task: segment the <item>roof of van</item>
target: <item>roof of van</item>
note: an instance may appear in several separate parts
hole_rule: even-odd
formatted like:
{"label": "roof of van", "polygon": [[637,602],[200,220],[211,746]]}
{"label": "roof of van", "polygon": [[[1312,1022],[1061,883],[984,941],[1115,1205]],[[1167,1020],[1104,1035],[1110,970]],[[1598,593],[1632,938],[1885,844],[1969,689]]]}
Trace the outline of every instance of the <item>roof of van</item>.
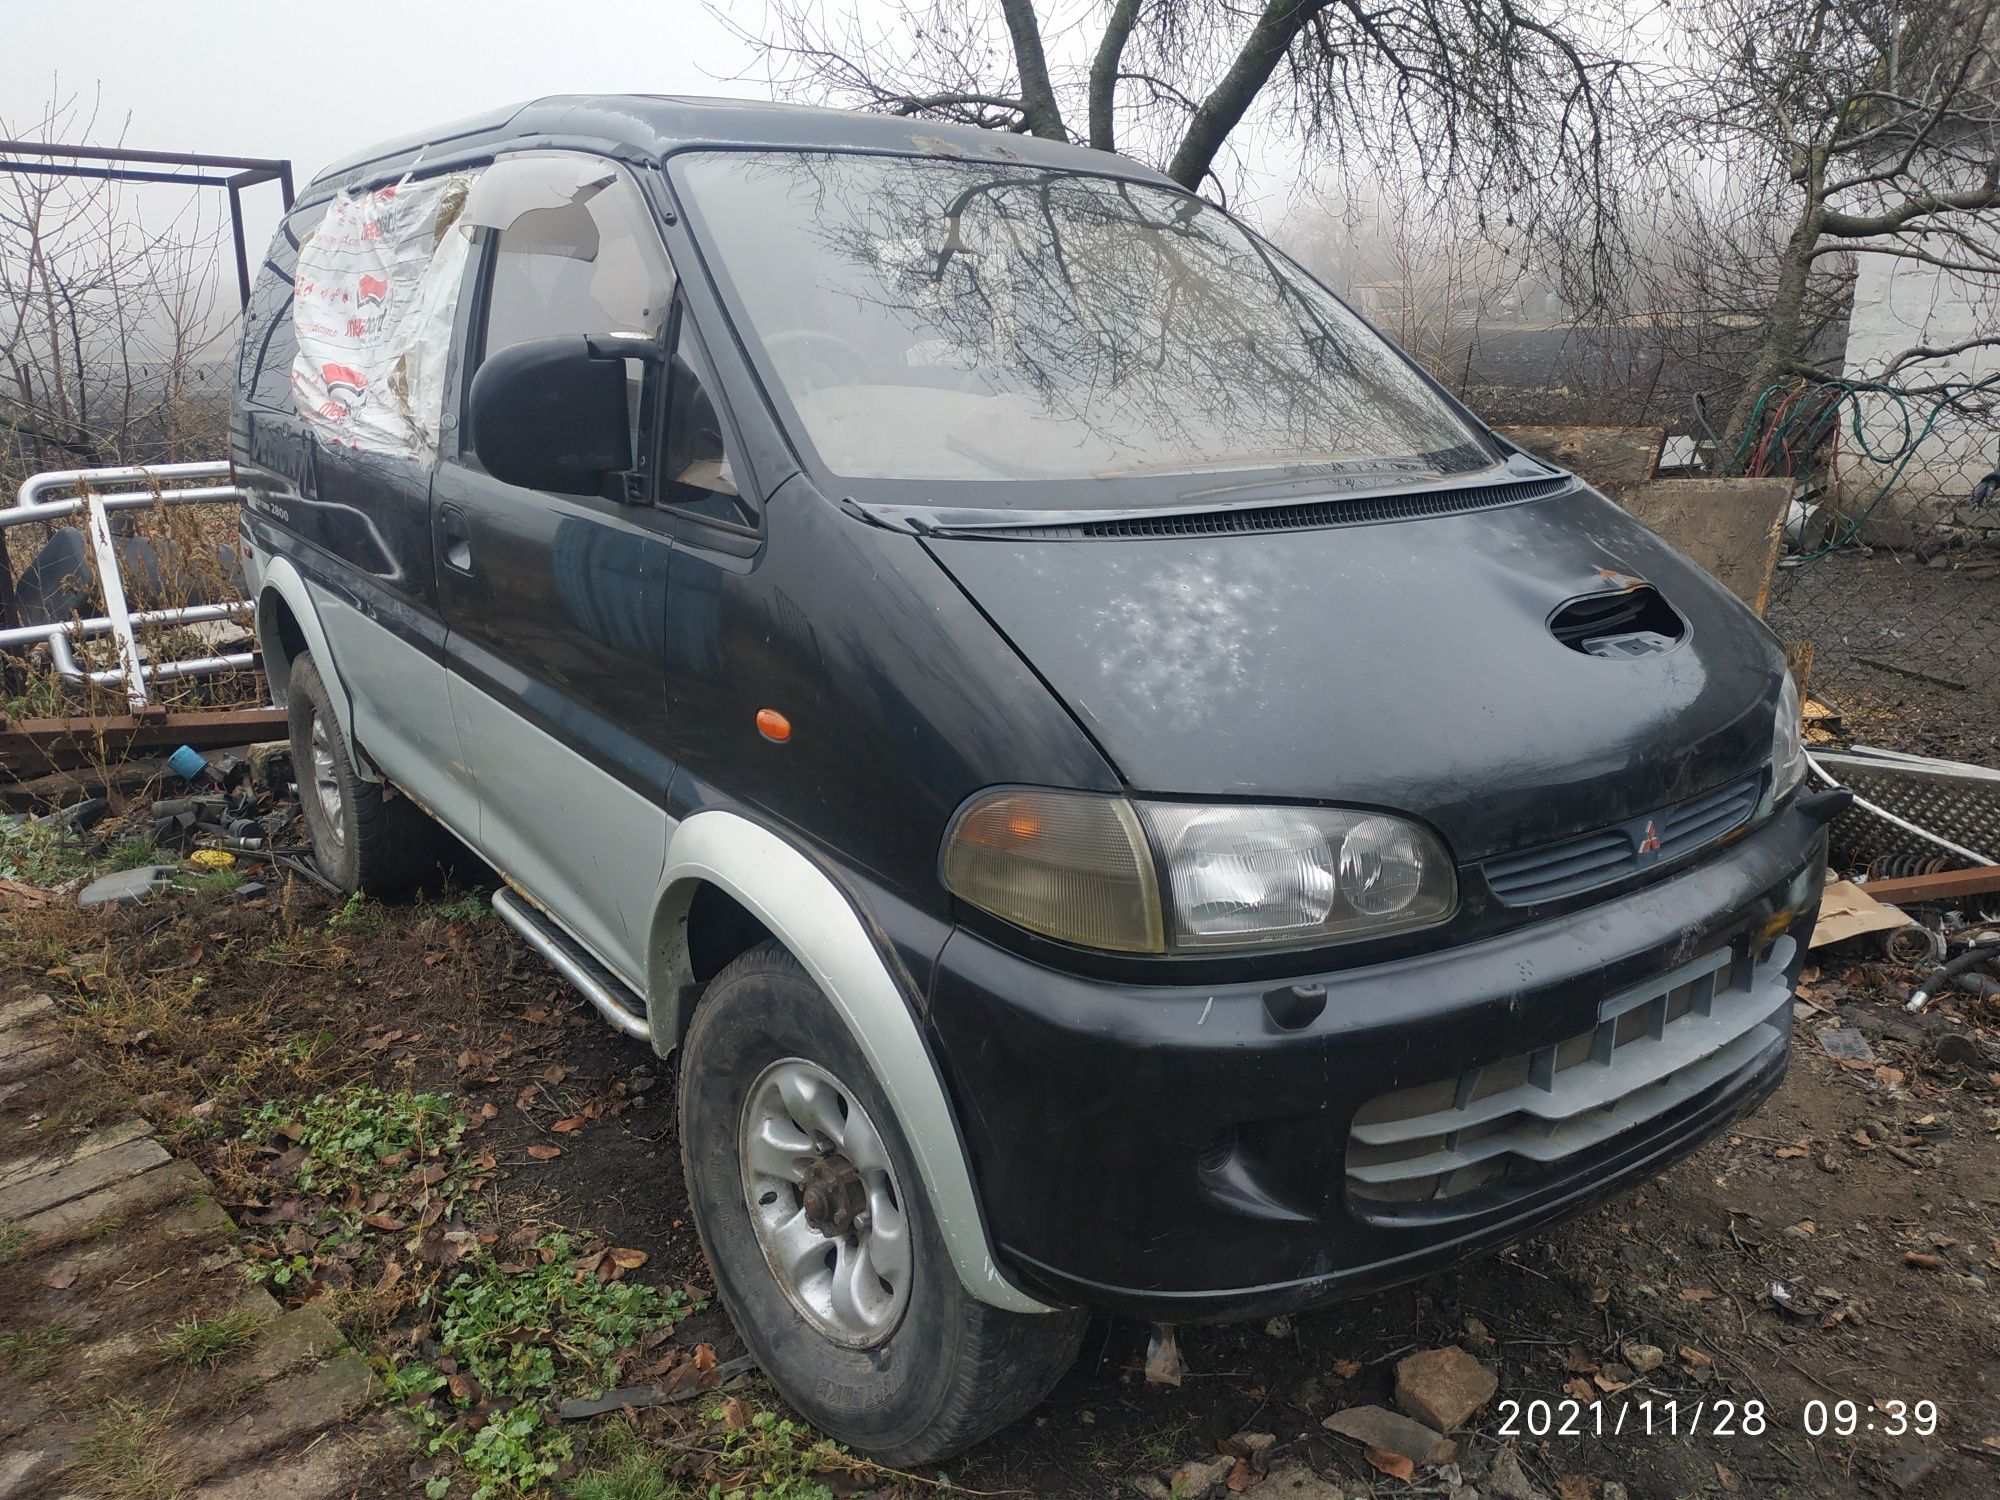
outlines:
{"label": "roof of van", "polygon": [[913,118],[756,100],[658,95],[570,95],[547,97],[499,109],[374,146],[329,166],[315,177],[307,198],[396,176],[422,162],[476,160],[502,149],[531,145],[610,149],[614,154],[652,160],[691,146],[768,147],[782,149],[856,149],[944,155],[1090,170],[1168,183],[1164,175],[1123,157],[1032,136]]}

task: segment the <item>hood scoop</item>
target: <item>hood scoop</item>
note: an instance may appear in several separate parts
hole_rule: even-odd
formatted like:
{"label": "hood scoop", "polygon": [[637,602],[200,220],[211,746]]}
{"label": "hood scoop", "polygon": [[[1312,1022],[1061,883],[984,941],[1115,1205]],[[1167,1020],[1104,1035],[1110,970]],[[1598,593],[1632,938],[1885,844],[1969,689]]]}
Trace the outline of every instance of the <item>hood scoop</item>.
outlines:
{"label": "hood scoop", "polygon": [[1549,629],[1556,639],[1573,650],[1604,659],[1630,659],[1672,651],[1687,635],[1687,623],[1654,587],[1636,580],[1623,579],[1624,588],[1579,597],[1564,604],[1549,618]]}

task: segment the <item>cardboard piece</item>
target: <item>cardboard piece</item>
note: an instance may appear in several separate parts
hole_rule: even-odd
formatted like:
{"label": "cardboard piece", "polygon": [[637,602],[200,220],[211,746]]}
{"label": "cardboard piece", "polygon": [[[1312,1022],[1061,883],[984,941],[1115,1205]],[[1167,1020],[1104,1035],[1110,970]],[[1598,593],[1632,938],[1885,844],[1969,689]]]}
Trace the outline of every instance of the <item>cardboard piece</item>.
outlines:
{"label": "cardboard piece", "polygon": [[1808,944],[1810,950],[1870,933],[1893,930],[1911,924],[1911,919],[1897,907],[1876,901],[1859,886],[1849,881],[1836,881],[1825,887],[1815,927]]}

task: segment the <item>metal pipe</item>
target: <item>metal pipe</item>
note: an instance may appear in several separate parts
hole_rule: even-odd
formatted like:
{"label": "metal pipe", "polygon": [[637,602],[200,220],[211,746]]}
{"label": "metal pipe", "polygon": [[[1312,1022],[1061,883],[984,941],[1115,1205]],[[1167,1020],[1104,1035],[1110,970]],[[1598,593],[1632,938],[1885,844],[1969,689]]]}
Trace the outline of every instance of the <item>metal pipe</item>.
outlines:
{"label": "metal pipe", "polygon": [[[118,686],[127,681],[124,667],[85,671],[78,662],[68,640],[61,630],[55,630],[46,637],[52,664],[63,681],[73,686]],[[194,676],[217,675],[225,671],[244,670],[254,665],[254,653],[232,653],[157,664],[141,664],[142,681]]]}
{"label": "metal pipe", "polygon": [[[148,509],[156,505],[169,505],[240,503],[246,498],[245,492],[238,486],[206,486],[156,492],[146,490],[98,495],[107,511]],[[86,497],[78,496],[0,508],[0,528],[73,516],[86,508]]]}
{"label": "metal pipe", "polygon": [[230,470],[229,462],[209,460],[172,463],[150,466],[119,466],[42,472],[31,476],[21,484],[17,504],[30,504],[44,490],[75,487],[80,484],[96,487],[109,484],[146,483],[157,480],[167,480],[228,477]]}
{"label": "metal pipe", "polygon": [[[134,627],[204,623],[252,613],[254,607],[247,599],[230,602],[134,612],[129,617]],[[53,632],[60,632],[72,641],[102,634],[109,630],[111,622],[106,616],[87,618],[0,629],[0,649],[32,645],[46,640]]]}
{"label": "metal pipe", "polygon": [[623,1006],[602,983],[543,931],[539,923],[519,907],[510,891],[501,888],[490,898],[493,909],[590,1002],[610,1024],[627,1036],[650,1043],[651,1035],[647,1021]]}
{"label": "metal pipe", "polygon": [[125,670],[124,682],[129,710],[136,712],[147,705],[148,697],[142,660],[127,601],[115,542],[109,528],[109,518],[100,496],[90,493],[85,495],[87,526],[99,577],[98,581],[120,661]]}

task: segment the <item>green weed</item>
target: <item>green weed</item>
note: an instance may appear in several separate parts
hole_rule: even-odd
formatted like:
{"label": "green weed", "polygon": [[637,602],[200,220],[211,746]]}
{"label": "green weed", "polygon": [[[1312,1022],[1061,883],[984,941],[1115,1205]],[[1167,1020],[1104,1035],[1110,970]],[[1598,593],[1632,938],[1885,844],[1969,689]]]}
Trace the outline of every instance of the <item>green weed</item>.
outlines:
{"label": "green weed", "polygon": [[186,1319],[176,1324],[175,1330],[157,1343],[157,1352],[163,1359],[194,1367],[211,1367],[251,1344],[263,1321],[261,1315],[253,1310],[239,1309],[208,1319]]}
{"label": "green weed", "polygon": [[35,1380],[53,1370],[60,1361],[69,1337],[68,1328],[60,1322],[25,1332],[0,1335],[0,1365],[20,1380]]}
{"label": "green weed", "polygon": [[302,1191],[331,1197],[359,1199],[397,1179],[414,1160],[458,1147],[465,1128],[449,1096],[435,1093],[388,1092],[371,1085],[354,1085],[333,1093],[322,1093],[307,1103],[267,1102],[248,1124],[247,1137],[261,1143],[280,1135],[306,1152],[294,1180]]}
{"label": "green weed", "polygon": [[[515,1268],[490,1260],[455,1277],[438,1296],[436,1327],[440,1357],[453,1362],[451,1377],[418,1362],[390,1368],[387,1384],[425,1431],[427,1453],[456,1453],[474,1483],[474,1500],[528,1492],[548,1482],[574,1455],[572,1439],[553,1424],[548,1408],[566,1396],[602,1388],[617,1379],[621,1357],[649,1334],[686,1316],[685,1298],[630,1281],[606,1281],[573,1263],[577,1247],[560,1232],[540,1241],[533,1264]],[[480,1401],[505,1405],[474,1431],[462,1418]],[[444,1495],[449,1481],[432,1480],[432,1494]]]}
{"label": "green weed", "polygon": [[82,844],[67,830],[49,823],[24,822],[0,829],[0,877],[43,887],[50,887],[89,872],[90,864]]}
{"label": "green weed", "polygon": [[17,1258],[28,1242],[29,1234],[25,1228],[17,1224],[0,1226],[0,1265],[5,1265]]}
{"label": "green weed", "polygon": [[137,837],[119,842],[108,849],[106,857],[110,865],[115,868],[134,868],[160,863],[159,850],[154,840],[149,837]]}
{"label": "green weed", "polygon": [[490,916],[492,908],[484,891],[471,891],[437,903],[432,908],[434,915],[447,922],[475,922]]}

